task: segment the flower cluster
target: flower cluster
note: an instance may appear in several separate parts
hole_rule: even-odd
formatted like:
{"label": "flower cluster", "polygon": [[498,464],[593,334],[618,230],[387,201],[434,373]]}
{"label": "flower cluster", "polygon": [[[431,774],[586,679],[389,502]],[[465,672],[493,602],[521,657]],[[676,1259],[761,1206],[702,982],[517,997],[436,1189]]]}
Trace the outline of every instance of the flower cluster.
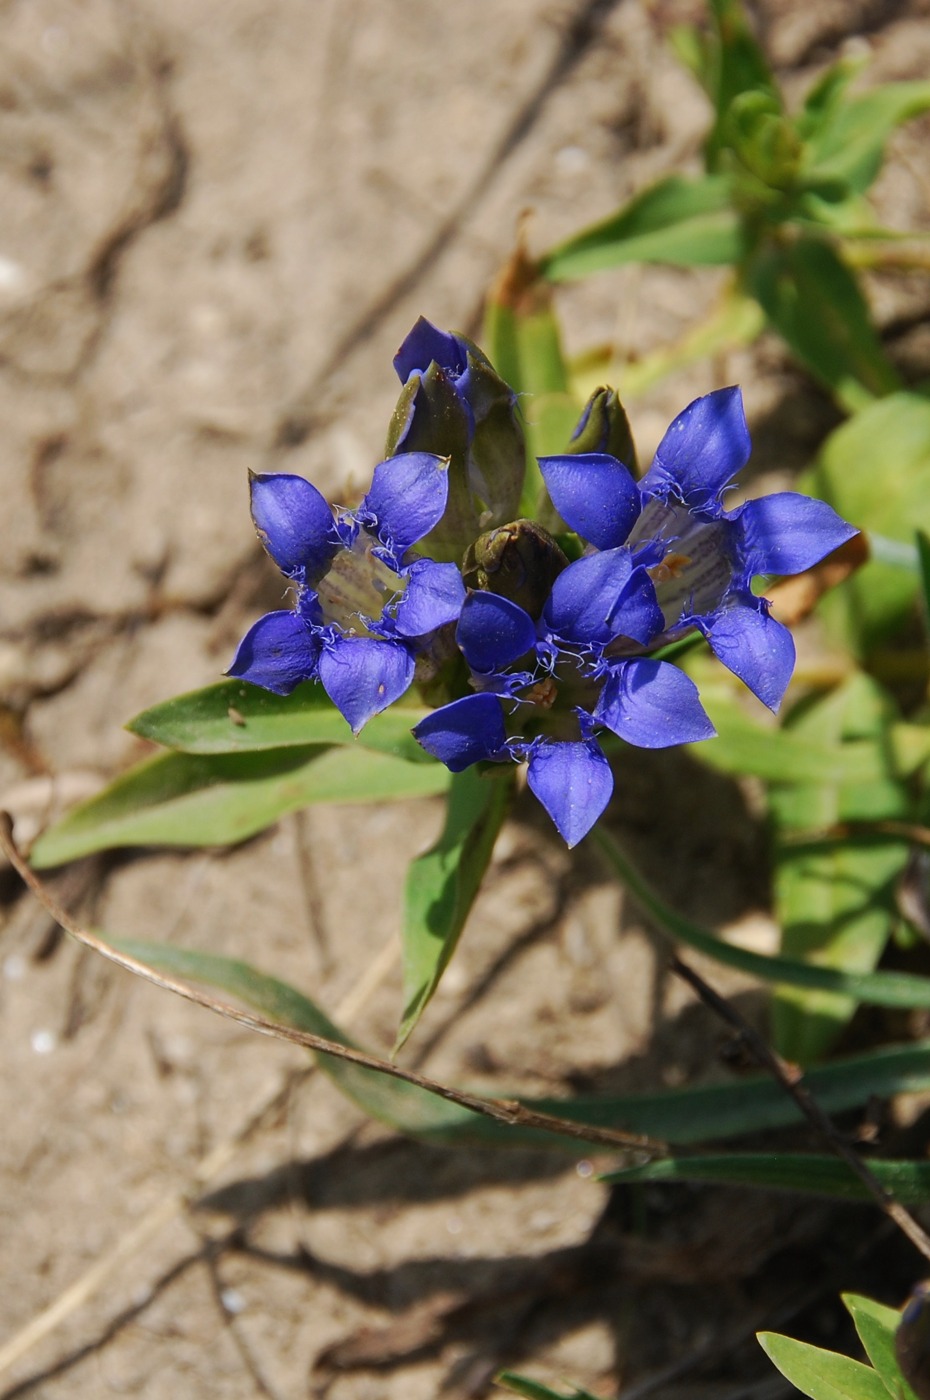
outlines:
{"label": "flower cluster", "polygon": [[618,459],[602,452],[545,458],[539,462],[553,505],[586,546],[583,556],[560,571],[538,619],[506,597],[472,592],[463,606],[456,634],[476,691],[429,714],[413,731],[421,744],[455,772],[479,760],[526,759],[529,784],[570,846],[582,838],[601,815],[613,791],[613,775],[596,735],[605,728],[636,747],[659,748],[711,737],[715,733],[692,680],[676,667],[647,654],[697,628],[719,659],[773,710],[779,705],[794,666],[794,641],[750,587],[757,575],[796,573],[813,565],[855,533],[826,503],[783,492],[725,511],[721,492],[748,460],[750,445],[739,389],[720,390],[692,403],[669,427],[649,471],[639,483]]}
{"label": "flower cluster", "polygon": [[545,487],[568,533],[556,541],[538,522],[504,519],[518,490],[513,458],[521,446],[512,393],[476,348],[421,321],[402,346],[395,363],[405,383],[389,440],[390,457],[376,466],[370,490],[356,511],[331,510],[315,487],[301,477],[279,474],[253,477],[252,512],[259,536],[294,589],[293,607],[261,617],[242,642],[229,673],[285,695],[304,679],[318,679],[355,732],[430,671],[429,660],[457,650],[462,675],[450,698],[415,726],[418,743],[456,773],[480,761],[526,761],[528,783],[569,845],[579,842],[601,815],[613,791],[613,773],[598,736],[606,731],[637,747],[659,748],[708,738],[715,734],[692,679],[656,651],[696,629],[717,657],[774,711],[780,704],[794,665],[794,641],[751,586],[757,576],[794,574],[809,568],[856,533],[825,503],[786,491],[725,509],[723,494],[749,458],[750,444],[739,388],[723,389],[695,401],[669,426],[649,470],[639,481],[609,447],[633,457],[628,423],[615,397],[601,390],[584,412],[570,453],[539,460]]}
{"label": "flower cluster", "polygon": [[287,474],[255,474],[251,480],[252,518],[265,548],[294,587],[294,607],[262,616],[242,640],[228,673],[285,696],[304,680],[318,680],[356,734],[372,717],[401,697],[413,682],[416,660],[438,630],[458,617],[466,594],[457,566],[414,556],[411,550],[442,518],[448,493],[447,463],[426,453],[405,453],[380,463],[374,470],[371,488],[355,512],[332,510],[318,490],[303,477]]}

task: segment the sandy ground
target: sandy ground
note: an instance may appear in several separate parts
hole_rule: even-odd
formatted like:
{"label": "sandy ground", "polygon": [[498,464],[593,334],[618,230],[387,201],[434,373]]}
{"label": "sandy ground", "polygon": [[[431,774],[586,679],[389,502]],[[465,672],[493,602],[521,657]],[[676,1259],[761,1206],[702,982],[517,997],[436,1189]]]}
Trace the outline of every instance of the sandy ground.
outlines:
{"label": "sandy ground", "polygon": [[[47,772],[65,797],[80,796],[145,752],[120,725],[142,707],[217,678],[248,622],[278,600],[279,580],[255,543],[247,512],[247,468],[299,470],[334,495],[367,482],[396,392],[390,355],[418,314],[475,333],[484,289],[511,249],[522,210],[534,247],[548,246],[664,172],[695,165],[706,106],[667,48],[669,26],[701,12],[685,0],[406,0],[5,0],[0,6],[0,458],[3,492],[0,791],[27,820]],[[797,1299],[798,1258],[817,1302],[837,1286],[820,1243],[834,1218],[822,1208],[709,1192],[647,1192],[635,1222],[569,1157],[522,1153],[445,1153],[399,1140],[365,1122],[294,1050],[251,1036],[139,984],[63,942],[2,871],[5,920],[0,947],[3,1075],[0,1079],[0,1338],[22,1342],[0,1378],[3,1400],[22,1395],[380,1400],[487,1395],[495,1368],[515,1364],[629,1396],[781,1395],[750,1337]],[[718,1029],[664,974],[662,954],[589,855],[572,862],[529,807],[507,829],[459,955],[408,1056],[435,1074],[495,1091],[641,1088],[725,1075]],[[368,988],[351,1028],[372,1047],[388,1047],[400,999],[394,939],[404,861],[432,839],[440,812],[425,804],[303,813],[233,853],[149,854],[83,864],[56,877],[60,897],[104,929],[235,953],[307,988],[331,1011]],[[631,763],[614,816],[667,893],[705,920],[766,928],[764,841],[750,798],[670,754]],[[875,77],[924,77],[930,69],[930,6],[917,0],[759,3],[768,48],[792,89],[837,52],[871,51]],[[643,456],[681,405],[726,377],[742,379],[763,470],[801,465],[834,417],[766,341],[746,357],[676,376],[632,407]],[[627,271],[561,295],[571,349],[604,339],[639,352],[677,336],[715,295],[717,275]],[[880,193],[888,219],[908,228],[927,220],[929,131],[925,122],[900,133]],[[930,301],[924,284],[909,279],[873,288],[902,360]],[[59,1319],[27,1341],[22,1330],[64,1294]],[[844,1216],[869,1240],[873,1218]]]}

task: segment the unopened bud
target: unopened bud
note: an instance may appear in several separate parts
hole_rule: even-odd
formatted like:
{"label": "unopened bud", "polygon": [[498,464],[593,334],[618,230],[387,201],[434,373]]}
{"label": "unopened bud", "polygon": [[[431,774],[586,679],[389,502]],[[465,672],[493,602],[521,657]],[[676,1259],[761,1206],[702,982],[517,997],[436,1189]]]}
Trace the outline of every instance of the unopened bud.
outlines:
{"label": "unopened bud", "polygon": [[525,466],[525,445],[513,390],[503,381],[480,350],[463,336],[444,333],[421,317],[395,356],[395,367],[404,384],[388,433],[387,455],[410,451],[425,451],[449,458],[449,498],[445,515],[421,546],[433,559],[457,560],[481,531],[511,519],[518,507]]}
{"label": "unopened bud", "polygon": [[568,559],[554,538],[538,523],[525,519],[519,519],[482,535],[467,549],[462,566],[463,578],[467,587],[494,593],[518,604],[534,619],[539,618],[556,578],[568,564]]}
{"label": "unopened bud", "polygon": [[566,451],[570,454],[605,453],[619,459],[633,474],[637,472],[636,453],[628,417],[615,390],[608,387],[600,387],[592,394],[587,403]]}

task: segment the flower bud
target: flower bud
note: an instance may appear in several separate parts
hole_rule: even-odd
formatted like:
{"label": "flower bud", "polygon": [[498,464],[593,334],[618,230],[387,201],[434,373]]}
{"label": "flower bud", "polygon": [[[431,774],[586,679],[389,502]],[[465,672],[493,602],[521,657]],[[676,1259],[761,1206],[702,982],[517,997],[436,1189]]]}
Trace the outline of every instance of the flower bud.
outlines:
{"label": "flower bud", "polygon": [[621,462],[635,475],[637,470],[636,453],[628,418],[615,390],[608,387],[600,387],[592,394],[587,403],[566,451],[570,455],[593,453],[609,454]]}
{"label": "flower bud", "polygon": [[518,508],[525,467],[525,447],[514,391],[499,377],[483,353],[463,336],[444,333],[421,317],[395,356],[395,367],[404,384],[388,433],[387,455],[418,450],[449,458],[449,496],[445,515],[422,545],[434,559],[457,560],[481,531],[510,520]]}
{"label": "flower bud", "polygon": [[569,562],[556,540],[538,523],[524,518],[482,534],[466,551],[462,567],[464,583],[471,589],[490,592],[504,597],[520,606],[534,620],[539,618],[555,580]]}

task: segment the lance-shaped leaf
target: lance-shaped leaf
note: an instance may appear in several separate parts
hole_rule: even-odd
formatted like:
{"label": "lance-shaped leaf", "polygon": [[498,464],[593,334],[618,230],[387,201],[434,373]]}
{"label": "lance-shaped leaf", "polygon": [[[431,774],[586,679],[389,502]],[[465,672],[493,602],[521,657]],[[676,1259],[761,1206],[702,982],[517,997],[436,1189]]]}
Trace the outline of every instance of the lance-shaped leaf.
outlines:
{"label": "lance-shaped leaf", "polygon": [[804,1395],[813,1400],[888,1400],[888,1392],[879,1376],[874,1370],[851,1358],[787,1337],[772,1333],[758,1333],[758,1340],[775,1367]]}
{"label": "lance-shaped leaf", "polygon": [[[704,1182],[788,1191],[854,1201],[868,1201],[874,1199],[866,1186],[845,1162],[834,1156],[823,1154],[733,1153],[662,1159],[609,1174],[602,1179],[612,1183],[628,1183],[648,1181]],[[905,1205],[920,1205],[930,1200],[930,1163],[869,1158],[868,1168],[877,1181]]]}
{"label": "lance-shaped leaf", "polygon": [[733,264],[739,262],[746,248],[741,221],[732,204],[730,179],[724,176],[707,176],[693,181],[672,175],[644,191],[612,215],[550,250],[540,261],[540,271],[552,281],[568,280],[631,262],[663,263],[684,266]]}
{"label": "lance-shaped leaf", "polygon": [[[776,909],[782,929],[782,950],[787,956],[850,972],[872,970],[883,951],[890,929],[893,885],[908,858],[906,841],[845,837],[806,846],[790,839],[795,831],[829,830],[844,821],[877,821],[908,816],[908,794],[895,772],[886,736],[894,709],[878,685],[860,672],[820,701],[797,707],[785,720],[786,733],[840,756],[847,742],[869,745],[880,767],[868,779],[853,774],[833,784],[814,780],[770,787],[770,802],[778,832],[775,884]],[[793,987],[777,991],[772,1008],[776,1045],[787,1058],[805,1063],[823,1054],[852,1015],[856,1004],[850,999]]]}
{"label": "lance-shaped leaf", "polygon": [[930,978],[903,973],[860,973],[843,971],[781,956],[761,954],[729,942],[670,908],[643,878],[602,824],[594,829],[593,835],[613,870],[658,928],[669,936],[705,954],[721,964],[735,968],[773,983],[845,996],[866,1004],[893,1006],[930,1007]]}
{"label": "lance-shaped leaf", "polygon": [[75,808],[40,837],[31,851],[32,864],[44,869],[98,851],[120,847],[146,845],[194,847],[235,844],[250,837],[288,813],[311,804],[327,802],[382,802],[434,794],[447,788],[449,777],[442,765],[410,763],[387,754],[345,747],[312,746],[252,753],[220,755],[165,754],[136,766],[92,799]]}
{"label": "lance-shaped leaf", "polygon": [[900,388],[900,379],[881,345],[856,278],[831,245],[821,239],[806,236],[782,245],[767,244],[750,262],[745,272],[746,286],[758,300],[773,328],[782,336],[800,363],[833,392],[840,403],[850,411],[866,406],[873,397],[889,394]]}
{"label": "lance-shaped leaf", "polygon": [[[800,1112],[770,1076],[752,1075],[735,1083],[621,1096],[583,1096],[573,1099],[543,1098],[522,1100],[529,1109],[596,1128],[616,1128],[685,1144],[795,1123]],[[591,1151],[586,1143],[536,1127],[503,1124],[417,1086],[323,1053],[317,1060],[341,1091],[367,1113],[403,1133],[443,1145],[544,1147],[581,1154]],[[310,998],[296,989],[239,960],[174,946],[110,938],[114,946],[161,971],[210,985],[231,994],[275,1021],[346,1046],[358,1046]],[[926,1042],[910,1047],[895,1047],[839,1061],[810,1072],[804,1082],[826,1111],[836,1111],[865,1104],[872,1098],[930,1087],[930,1048]]]}
{"label": "lance-shaped leaf", "polygon": [[688,750],[697,760],[729,774],[757,777],[778,784],[806,783],[834,785],[840,783],[870,784],[892,776],[903,781],[930,760],[930,730],[923,726],[894,722],[884,725],[882,745],[876,745],[874,738],[852,739],[842,743],[826,744],[794,727],[775,728],[756,721],[746,707],[735,698],[731,687],[716,682],[702,658],[687,669],[700,687],[702,703],[718,734],[713,744],[693,744]]}
{"label": "lance-shaped leaf", "polygon": [[411,863],[406,880],[403,938],[404,1007],[394,1052],[404,1044],[432,996],[453,953],[489,863],[493,847],[511,799],[513,787],[509,772],[484,776],[473,767],[451,777],[444,830],[435,845]]}
{"label": "lance-shaped leaf", "polygon": [[857,1332],[868,1357],[893,1400],[918,1400],[914,1392],[902,1376],[895,1353],[895,1336],[901,1320],[900,1311],[860,1295],[844,1294],[842,1300],[853,1320]]}
{"label": "lance-shaped leaf", "polygon": [[930,109],[930,81],[910,81],[884,84],[853,98],[848,97],[840,84],[834,89],[809,137],[804,168],[813,176],[842,180],[855,193],[862,194],[871,186],[880,171],[887,141],[896,127]]}
{"label": "lance-shaped leaf", "polygon": [[313,744],[340,744],[385,753],[417,763],[430,760],[408,732],[428,711],[397,703],[370,720],[357,737],[320,685],[307,681],[286,697],[234,679],[175,697],[143,711],[126,726],[133,733],[171,748],[199,754],[239,753]]}
{"label": "lance-shaped leaf", "polygon": [[731,109],[735,100],[745,93],[765,93],[780,102],[780,94],[763,51],[754,34],[741,0],[710,0],[709,8],[714,30],[703,44],[703,61],[698,74],[714,106],[714,123],[705,143],[705,157],[708,170],[717,169],[721,150],[726,144],[726,130]]}

